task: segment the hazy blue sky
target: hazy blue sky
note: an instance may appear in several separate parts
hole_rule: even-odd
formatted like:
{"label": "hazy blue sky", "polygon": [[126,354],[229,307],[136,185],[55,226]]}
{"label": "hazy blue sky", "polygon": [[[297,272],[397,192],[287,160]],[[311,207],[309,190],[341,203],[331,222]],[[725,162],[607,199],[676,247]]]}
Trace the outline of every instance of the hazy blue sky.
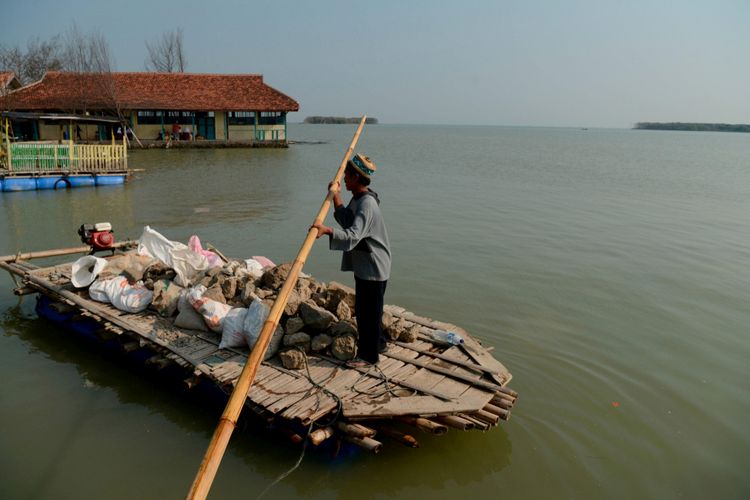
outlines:
{"label": "hazy blue sky", "polygon": [[603,1],[389,1],[254,1],[130,0],[118,2],[76,0],[54,1],[5,1],[0,16],[0,43],[24,45],[30,37],[47,37],[63,31],[74,19],[83,32],[98,28],[108,40],[119,71],[138,71],[144,69],[145,40],[155,40],[166,30],[183,27],[189,72],[263,73],[266,82],[299,100],[301,109],[292,122],[314,114],[355,116],[366,112],[386,123],[422,123],[628,127],[638,121],[690,121],[750,123],[750,0]]}

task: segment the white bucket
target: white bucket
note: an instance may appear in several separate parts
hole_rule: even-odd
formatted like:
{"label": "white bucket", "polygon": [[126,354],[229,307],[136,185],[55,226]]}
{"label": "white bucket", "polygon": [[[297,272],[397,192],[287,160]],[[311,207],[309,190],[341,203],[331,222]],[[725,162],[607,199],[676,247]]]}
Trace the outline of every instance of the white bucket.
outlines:
{"label": "white bucket", "polygon": [[100,258],[90,255],[79,258],[72,266],[72,272],[71,281],[74,286],[78,288],[82,288],[91,285],[101,271],[106,267],[107,263],[105,259]]}

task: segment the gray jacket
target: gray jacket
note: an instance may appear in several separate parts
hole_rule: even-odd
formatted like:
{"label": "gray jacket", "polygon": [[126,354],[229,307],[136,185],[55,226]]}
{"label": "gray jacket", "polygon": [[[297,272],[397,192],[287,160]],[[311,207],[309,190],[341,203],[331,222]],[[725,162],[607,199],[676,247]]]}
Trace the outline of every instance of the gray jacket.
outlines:
{"label": "gray jacket", "polygon": [[380,201],[375,191],[368,190],[368,192],[354,196],[347,207],[342,206],[334,210],[334,217],[342,229],[334,228],[330,240],[330,250],[344,250],[341,267],[341,271],[353,271],[355,276],[360,279],[374,281],[385,281],[389,279],[391,264],[391,256],[389,240],[379,205]]}

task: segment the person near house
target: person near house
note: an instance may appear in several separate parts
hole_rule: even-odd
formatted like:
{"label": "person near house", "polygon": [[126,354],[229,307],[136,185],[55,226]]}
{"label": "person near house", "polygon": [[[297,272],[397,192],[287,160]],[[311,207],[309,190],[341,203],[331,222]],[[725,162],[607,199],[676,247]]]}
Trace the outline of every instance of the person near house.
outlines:
{"label": "person near house", "polygon": [[391,253],[388,235],[381,211],[378,194],[369,188],[377,166],[366,156],[357,153],[348,161],[344,174],[345,188],[353,194],[347,206],[342,203],[339,183],[328,185],[333,192],[334,217],[341,229],[326,226],[320,222],[310,226],[318,229],[318,237],[329,235],[329,246],[331,250],[343,251],[341,270],[354,272],[356,294],[355,311],[358,333],[358,358],[349,363],[354,366],[363,366],[377,363],[381,352],[387,347],[382,327],[384,296],[391,269]]}

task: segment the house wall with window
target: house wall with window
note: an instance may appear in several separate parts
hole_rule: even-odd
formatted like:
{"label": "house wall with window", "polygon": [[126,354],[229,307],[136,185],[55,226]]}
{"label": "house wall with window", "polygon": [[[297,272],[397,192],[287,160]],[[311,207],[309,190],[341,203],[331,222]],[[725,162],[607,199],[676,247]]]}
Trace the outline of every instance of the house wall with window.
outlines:
{"label": "house wall with window", "polygon": [[273,141],[286,140],[286,112],[231,111],[227,113],[227,131],[229,140],[248,141]]}
{"label": "house wall with window", "polygon": [[131,122],[133,131],[139,139],[150,140],[154,140],[162,137],[161,134],[163,129],[165,135],[171,133],[171,124],[168,128],[165,121],[164,112],[160,110],[140,110],[131,113]]}

